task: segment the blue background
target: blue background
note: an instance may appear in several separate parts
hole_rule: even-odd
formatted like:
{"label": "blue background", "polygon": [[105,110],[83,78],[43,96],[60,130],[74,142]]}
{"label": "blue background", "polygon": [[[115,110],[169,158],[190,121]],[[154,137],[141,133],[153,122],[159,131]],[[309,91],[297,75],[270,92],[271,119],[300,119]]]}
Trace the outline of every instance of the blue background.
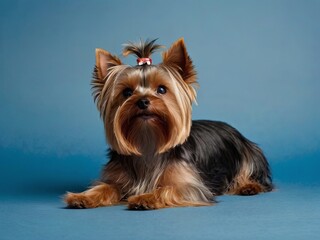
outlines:
{"label": "blue background", "polygon": [[[131,239],[135,236],[144,239],[231,239],[258,239],[291,239],[314,238],[319,236],[320,212],[319,202],[320,194],[319,160],[320,154],[320,43],[320,1],[249,1],[174,1],[170,0],[158,1],[101,1],[49,1],[1,0],[0,5],[0,169],[0,232],[3,239],[89,239]],[[124,206],[77,211],[66,210],[59,197],[66,191],[81,191],[92,181],[98,177],[102,164],[106,162],[105,153],[106,147],[102,124],[92,98],[90,88],[91,75],[95,61],[95,47],[103,48],[115,54],[121,54],[123,42],[149,38],[159,38],[158,42],[168,47],[180,37],[184,37],[189,52],[196,66],[199,78],[198,105],[194,107],[193,119],[214,119],[228,122],[262,147],[272,166],[277,192],[248,198],[229,196],[219,197],[220,202],[216,207],[169,209],[152,212],[126,212]],[[155,63],[161,60],[160,54],[156,53],[153,58]],[[134,64],[136,59],[128,57],[124,62]]]}

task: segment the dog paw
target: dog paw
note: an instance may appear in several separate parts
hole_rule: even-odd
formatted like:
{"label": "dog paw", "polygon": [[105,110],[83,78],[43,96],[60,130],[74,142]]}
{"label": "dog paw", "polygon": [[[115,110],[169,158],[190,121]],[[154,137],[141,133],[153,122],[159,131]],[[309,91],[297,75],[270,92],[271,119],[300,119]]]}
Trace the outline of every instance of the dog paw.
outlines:
{"label": "dog paw", "polygon": [[66,203],[68,208],[79,209],[89,208],[93,208],[94,206],[92,200],[87,196],[82,193],[67,193],[64,198],[65,203]]}
{"label": "dog paw", "polygon": [[131,210],[149,210],[158,209],[163,207],[159,201],[158,201],[154,195],[155,194],[145,194],[141,195],[128,197],[128,208]]}
{"label": "dog paw", "polygon": [[239,195],[248,196],[259,194],[261,192],[263,192],[263,189],[260,184],[254,183],[251,183],[247,184],[239,189],[238,193]]}

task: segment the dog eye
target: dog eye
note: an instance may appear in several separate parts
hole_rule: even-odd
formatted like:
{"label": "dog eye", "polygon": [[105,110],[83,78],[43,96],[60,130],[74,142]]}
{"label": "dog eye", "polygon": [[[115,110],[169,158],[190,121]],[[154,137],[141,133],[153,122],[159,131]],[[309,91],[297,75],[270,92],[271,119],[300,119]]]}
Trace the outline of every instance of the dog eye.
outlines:
{"label": "dog eye", "polygon": [[131,96],[132,96],[133,92],[134,91],[130,88],[127,88],[122,91],[124,92],[122,92],[124,97],[127,98]]}
{"label": "dog eye", "polygon": [[165,94],[167,91],[166,87],[162,85],[160,85],[157,89],[157,93],[160,94]]}

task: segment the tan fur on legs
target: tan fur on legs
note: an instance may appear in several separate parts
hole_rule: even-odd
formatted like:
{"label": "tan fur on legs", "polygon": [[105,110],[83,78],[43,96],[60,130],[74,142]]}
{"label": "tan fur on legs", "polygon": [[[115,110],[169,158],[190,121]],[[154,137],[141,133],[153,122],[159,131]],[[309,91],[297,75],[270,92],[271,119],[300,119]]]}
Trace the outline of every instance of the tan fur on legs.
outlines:
{"label": "tan fur on legs", "polygon": [[211,201],[213,197],[212,193],[204,186],[198,174],[190,168],[190,166],[184,162],[176,162],[171,164],[167,167],[159,180],[157,189],[150,193],[130,197],[128,200],[128,204],[129,209],[156,209],[169,207],[198,206],[205,206],[212,205]]}
{"label": "tan fur on legs", "polygon": [[255,181],[250,179],[252,174],[253,165],[247,161],[244,161],[243,165],[240,171],[230,186],[228,192],[227,190],[227,194],[240,195],[244,195],[248,196],[251,195],[255,195],[265,191],[264,187],[259,183]]}
{"label": "tan fur on legs", "polygon": [[259,193],[264,192],[264,190],[262,186],[259,183],[253,182],[240,187],[241,188],[236,189],[236,190],[235,194],[240,195],[247,196],[259,194]]}
{"label": "tan fur on legs", "polygon": [[154,192],[130,197],[128,200],[128,208],[135,210],[147,210],[165,208],[170,207],[174,207],[197,206],[206,206],[213,205],[209,202],[194,202],[185,200],[181,192],[177,188],[170,186],[162,187],[155,190]]}
{"label": "tan fur on legs", "polygon": [[94,186],[86,191],[85,191],[81,193],[70,193],[70,192],[65,195],[64,200],[67,204],[69,208],[93,208],[101,206],[106,206],[115,204],[119,202],[120,200],[120,195],[119,191],[115,186],[103,183],[99,183],[99,185]]}
{"label": "tan fur on legs", "polygon": [[128,200],[128,208],[131,209],[142,210],[157,209],[166,207],[170,205],[173,206],[178,204],[181,197],[178,195],[176,191],[174,191],[173,187],[163,187],[165,188],[160,188],[151,193],[139,195],[137,196],[131,196]]}

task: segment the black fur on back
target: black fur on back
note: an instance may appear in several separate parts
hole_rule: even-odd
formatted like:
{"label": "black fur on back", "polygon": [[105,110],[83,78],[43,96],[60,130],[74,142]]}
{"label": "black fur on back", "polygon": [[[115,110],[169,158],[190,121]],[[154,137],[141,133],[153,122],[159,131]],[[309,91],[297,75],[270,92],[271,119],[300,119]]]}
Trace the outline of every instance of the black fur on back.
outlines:
{"label": "black fur on back", "polygon": [[203,120],[193,121],[190,135],[185,143],[173,149],[169,154],[173,156],[176,159],[182,159],[188,163],[193,164],[202,177],[208,187],[214,194],[219,195],[225,193],[236,175],[240,170],[244,158],[245,151],[250,153],[251,161],[253,161],[254,168],[251,180],[255,180],[256,181],[266,188],[267,191],[271,191],[273,187],[271,182],[271,175],[268,163],[260,148],[255,144],[247,139],[234,128],[224,122]]}

